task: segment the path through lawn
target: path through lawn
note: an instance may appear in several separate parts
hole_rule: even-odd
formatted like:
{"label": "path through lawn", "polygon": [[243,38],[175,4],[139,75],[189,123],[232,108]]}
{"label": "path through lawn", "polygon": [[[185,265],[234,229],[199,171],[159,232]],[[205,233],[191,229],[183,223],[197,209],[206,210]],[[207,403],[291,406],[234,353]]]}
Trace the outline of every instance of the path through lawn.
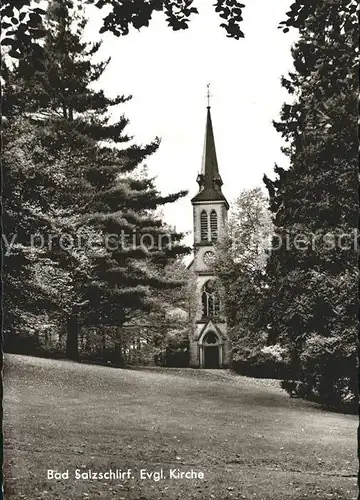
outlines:
{"label": "path through lawn", "polygon": [[[194,499],[199,500],[254,499],[267,500],[356,499],[356,437],[357,417],[322,411],[312,404],[290,398],[279,388],[277,382],[258,380],[237,376],[227,371],[209,371],[185,369],[153,370],[126,370],[6,354],[4,373],[5,491],[9,500],[31,499],[62,500],[94,499],[117,500],[157,500]],[[75,480],[74,470],[106,471],[110,468],[126,470],[131,467],[134,478],[127,480]],[[202,471],[205,479],[163,479],[159,481],[139,478],[140,470],[158,471],[162,468],[167,476],[170,469]],[[57,481],[47,480],[47,469],[69,470],[70,479]]]}

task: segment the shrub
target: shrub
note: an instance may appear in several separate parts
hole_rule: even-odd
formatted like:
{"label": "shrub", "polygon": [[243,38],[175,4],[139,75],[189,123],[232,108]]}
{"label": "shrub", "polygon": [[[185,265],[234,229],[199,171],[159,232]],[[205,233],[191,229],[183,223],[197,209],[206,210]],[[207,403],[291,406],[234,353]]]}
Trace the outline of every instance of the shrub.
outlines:
{"label": "shrub", "polygon": [[286,351],[278,345],[270,346],[266,345],[268,335],[263,332],[259,334],[247,334],[241,331],[231,331],[233,348],[232,357],[232,363],[231,367],[239,374],[261,378],[273,378],[280,379],[287,377],[287,366]]}
{"label": "shrub", "polygon": [[311,335],[304,343],[299,359],[300,370],[298,380],[288,380],[283,382],[282,386],[290,395],[305,398],[309,400],[321,403],[324,407],[335,409],[347,412],[356,413],[358,408],[358,395],[356,375],[357,371],[357,346],[353,338],[353,333],[350,329],[337,336],[325,337],[315,334]]}
{"label": "shrub", "polygon": [[189,367],[189,348],[188,333],[186,328],[179,330],[173,330],[167,333],[162,346],[154,356],[155,364],[159,366],[174,367]]}

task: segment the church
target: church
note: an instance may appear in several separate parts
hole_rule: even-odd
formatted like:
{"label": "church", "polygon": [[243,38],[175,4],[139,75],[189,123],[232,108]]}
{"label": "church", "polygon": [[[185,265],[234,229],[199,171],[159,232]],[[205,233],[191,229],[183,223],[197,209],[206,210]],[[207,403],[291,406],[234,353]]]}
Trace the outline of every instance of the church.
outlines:
{"label": "church", "polygon": [[191,330],[189,334],[189,366],[197,368],[225,368],[229,365],[231,356],[231,342],[228,336],[223,300],[216,284],[212,264],[215,254],[215,245],[225,235],[229,205],[222,191],[223,183],[219,171],[209,101],[208,104],[204,146],[201,170],[197,177],[198,193],[192,198],[193,214],[194,256],[189,268],[195,275],[195,303],[191,319]]}

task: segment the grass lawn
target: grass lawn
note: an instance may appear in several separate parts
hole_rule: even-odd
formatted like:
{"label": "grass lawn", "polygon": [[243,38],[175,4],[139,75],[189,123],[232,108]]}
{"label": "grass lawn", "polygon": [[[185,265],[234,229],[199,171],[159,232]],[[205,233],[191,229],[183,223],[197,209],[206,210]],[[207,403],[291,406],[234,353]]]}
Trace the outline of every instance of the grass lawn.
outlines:
{"label": "grass lawn", "polygon": [[[230,372],[186,369],[130,370],[5,354],[4,382],[5,498],[10,500],[31,499],[58,500],[96,499],[133,500],[192,499],[201,500],[254,499],[267,500],[356,499],[357,450],[356,433],[358,420],[356,416],[338,414],[320,410],[316,405],[288,397],[278,386],[278,382],[241,377]],[[119,480],[83,480],[74,478],[75,469],[105,471],[110,468],[126,470],[131,467],[134,478]],[[161,468],[167,476],[171,468],[202,471],[205,479],[140,479],[140,468],[158,472]],[[47,469],[69,470],[69,480],[47,480]]]}

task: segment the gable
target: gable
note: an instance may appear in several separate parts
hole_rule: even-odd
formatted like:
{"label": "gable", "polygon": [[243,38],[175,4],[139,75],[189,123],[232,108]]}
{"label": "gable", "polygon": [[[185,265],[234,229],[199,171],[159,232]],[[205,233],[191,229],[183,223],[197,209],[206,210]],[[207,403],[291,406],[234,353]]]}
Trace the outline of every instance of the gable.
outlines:
{"label": "gable", "polygon": [[224,340],[224,335],[214,322],[210,319],[203,327],[199,333],[198,340],[199,341],[203,338],[204,338],[206,334],[210,331],[215,331],[218,335],[221,340]]}

